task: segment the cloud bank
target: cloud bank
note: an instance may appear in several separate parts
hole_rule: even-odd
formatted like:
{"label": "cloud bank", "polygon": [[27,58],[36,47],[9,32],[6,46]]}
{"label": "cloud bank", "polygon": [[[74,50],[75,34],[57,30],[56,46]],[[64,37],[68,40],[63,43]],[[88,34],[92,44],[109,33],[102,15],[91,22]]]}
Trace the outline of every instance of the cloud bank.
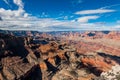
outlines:
{"label": "cloud bank", "polygon": [[100,14],[104,13],[115,12],[115,10],[107,9],[96,9],[94,10],[85,10],[76,12],[75,14],[81,15],[90,14]]}
{"label": "cloud bank", "polygon": [[82,23],[86,23],[90,20],[94,20],[100,17],[98,16],[83,16],[85,17],[81,17],[77,19],[77,21]]}
{"label": "cloud bank", "polygon": [[[95,20],[101,17],[102,16],[94,15],[90,15],[93,14],[100,14],[112,12],[115,12],[115,10],[107,9],[103,9],[87,10],[79,11],[74,14],[77,15],[83,15],[87,14],[87,16],[78,17],[78,18],[71,20],[60,20],[49,18],[38,18],[34,16],[31,15],[24,10],[24,2],[23,4],[22,0],[13,0],[13,3],[18,6],[18,9],[17,10],[13,10],[9,9],[7,10],[3,8],[0,8],[0,16],[2,20],[0,22],[0,29],[7,30],[26,30],[43,31],[68,31],[85,30],[115,30],[120,28],[120,26],[119,25],[115,26],[105,26],[105,24],[91,23],[89,23],[89,20]],[[9,1],[8,0],[4,0],[5,3],[8,4],[9,4]]]}

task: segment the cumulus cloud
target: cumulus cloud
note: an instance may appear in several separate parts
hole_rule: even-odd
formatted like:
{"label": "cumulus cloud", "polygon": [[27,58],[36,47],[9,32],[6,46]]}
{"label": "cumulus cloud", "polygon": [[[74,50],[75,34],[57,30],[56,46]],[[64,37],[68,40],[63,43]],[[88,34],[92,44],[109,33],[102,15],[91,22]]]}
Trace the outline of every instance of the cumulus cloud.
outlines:
{"label": "cumulus cloud", "polygon": [[27,12],[26,14],[25,11],[23,9],[13,10],[5,10],[4,8],[0,8],[0,15],[4,20],[8,19],[11,20],[15,19],[24,18],[28,16]]}
{"label": "cumulus cloud", "polygon": [[[23,29],[29,26],[31,26],[32,22],[31,24],[32,21],[31,20],[36,18],[31,16],[27,13],[26,12],[24,9],[24,6],[22,0],[13,0],[13,3],[17,5],[18,7],[18,9],[17,10],[7,9],[7,10],[3,8],[0,8],[0,16],[2,20],[0,23],[0,28],[9,29],[18,29],[16,28],[20,29],[23,28]],[[3,1],[7,1],[9,0],[5,0]]]}
{"label": "cumulus cloud", "polygon": [[[24,6],[22,0],[13,0],[14,4],[15,4],[19,7],[18,8],[17,10],[13,10],[9,9],[7,10],[3,8],[0,8],[0,16],[1,16],[3,20],[10,20],[8,21],[12,20],[10,21],[15,20],[24,19],[28,18],[28,16],[29,14],[25,12],[24,8],[23,10]],[[8,4],[8,0],[3,0],[7,3],[5,4]]]}
{"label": "cumulus cloud", "polygon": [[90,14],[99,14],[104,13],[115,12],[115,10],[107,9],[96,9],[94,10],[85,10],[76,12],[75,14],[81,15]]}
{"label": "cumulus cloud", "polygon": [[94,20],[99,18],[99,16],[83,16],[85,17],[81,17],[77,19],[77,22],[85,23],[89,21],[90,20]]}

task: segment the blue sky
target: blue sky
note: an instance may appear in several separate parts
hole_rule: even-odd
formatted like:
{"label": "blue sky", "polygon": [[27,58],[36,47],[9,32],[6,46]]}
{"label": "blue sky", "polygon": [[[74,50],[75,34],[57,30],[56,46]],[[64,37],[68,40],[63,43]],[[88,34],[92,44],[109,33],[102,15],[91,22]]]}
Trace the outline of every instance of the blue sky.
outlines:
{"label": "blue sky", "polygon": [[47,31],[63,31],[88,30],[119,30],[120,28],[120,0],[78,0],[1,0],[0,3],[0,16],[2,19],[0,22],[0,29],[7,30],[28,30]]}

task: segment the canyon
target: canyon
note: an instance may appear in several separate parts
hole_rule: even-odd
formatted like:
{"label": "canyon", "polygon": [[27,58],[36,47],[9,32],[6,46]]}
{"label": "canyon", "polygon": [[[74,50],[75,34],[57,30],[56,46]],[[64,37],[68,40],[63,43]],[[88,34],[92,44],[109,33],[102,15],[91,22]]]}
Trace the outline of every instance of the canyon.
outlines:
{"label": "canyon", "polygon": [[[0,38],[0,80],[103,80],[105,79],[101,78],[101,74],[108,72],[112,69],[113,66],[120,65],[120,36],[120,32],[114,31],[96,31],[76,32],[46,32],[46,33],[30,31],[2,31],[1,29]],[[118,80],[120,79],[115,79]]]}

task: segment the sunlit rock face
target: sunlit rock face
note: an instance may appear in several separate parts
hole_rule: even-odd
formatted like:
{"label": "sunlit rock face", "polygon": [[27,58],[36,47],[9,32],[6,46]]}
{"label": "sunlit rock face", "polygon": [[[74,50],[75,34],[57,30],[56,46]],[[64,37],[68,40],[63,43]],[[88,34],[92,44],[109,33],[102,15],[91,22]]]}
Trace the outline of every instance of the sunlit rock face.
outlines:
{"label": "sunlit rock face", "polygon": [[106,72],[102,72],[100,76],[101,77],[99,77],[94,80],[119,80],[120,78],[120,65],[114,65],[116,66],[112,66],[111,70],[110,70]]}

